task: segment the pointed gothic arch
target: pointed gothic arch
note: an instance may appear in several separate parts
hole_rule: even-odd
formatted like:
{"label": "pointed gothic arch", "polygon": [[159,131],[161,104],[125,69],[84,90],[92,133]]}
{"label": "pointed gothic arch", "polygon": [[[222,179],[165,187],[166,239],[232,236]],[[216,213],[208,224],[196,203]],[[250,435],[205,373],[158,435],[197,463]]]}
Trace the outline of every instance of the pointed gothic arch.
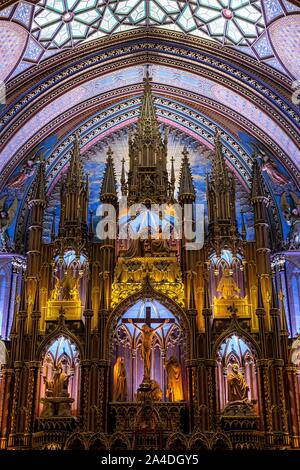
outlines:
{"label": "pointed gothic arch", "polygon": [[105,337],[107,342],[105,345],[105,355],[107,360],[111,360],[112,350],[112,344],[111,339],[114,333],[117,323],[124,313],[134,304],[143,299],[156,300],[170,310],[179,321],[181,327],[185,338],[185,357],[187,361],[192,358],[191,341],[192,333],[187,314],[175,301],[166,295],[153,289],[151,285],[148,282],[141,290],[129,296],[117,305],[109,315],[106,326]]}

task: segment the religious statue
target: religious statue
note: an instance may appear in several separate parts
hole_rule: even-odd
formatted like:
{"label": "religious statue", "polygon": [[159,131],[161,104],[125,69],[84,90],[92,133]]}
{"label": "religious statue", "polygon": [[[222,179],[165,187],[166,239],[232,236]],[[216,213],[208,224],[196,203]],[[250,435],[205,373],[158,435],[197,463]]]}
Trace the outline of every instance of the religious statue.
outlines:
{"label": "religious statue", "polygon": [[119,356],[118,358],[117,356],[116,362],[114,366],[113,376],[113,401],[118,401],[123,402],[127,400],[127,381],[125,363],[124,358]]}
{"label": "religious statue", "polygon": [[162,399],[162,391],[157,381],[155,380],[151,380],[150,382],[152,397],[154,401],[161,401]]}
{"label": "religious statue", "polygon": [[182,378],[181,367],[179,362],[175,356],[171,356],[166,363],[167,381],[167,396],[169,400],[173,402],[178,401],[182,401],[184,398],[183,393]]}
{"label": "religious statue", "polygon": [[59,363],[51,379],[44,377],[44,381],[46,389],[46,396],[55,398],[64,397],[69,397],[68,390],[68,384],[70,376],[64,373],[63,368],[61,363]]}
{"label": "religious statue", "polygon": [[6,251],[12,248],[10,239],[7,233],[7,231],[13,222],[18,206],[18,201],[16,197],[8,209],[4,208],[7,197],[3,197],[0,201],[0,251]]}
{"label": "religious statue", "polygon": [[54,274],[55,284],[54,288],[51,292],[50,296],[50,300],[51,300],[55,301],[60,300],[61,292],[61,282],[59,278],[55,275]]}
{"label": "religious statue", "polygon": [[135,324],[132,319],[129,319],[129,322],[142,333],[142,343],[141,354],[144,364],[144,374],[143,381],[150,381],[151,350],[152,342],[154,335],[159,329],[163,328],[164,324],[168,323],[169,321],[167,318],[164,322],[154,329],[150,325],[144,324],[141,328]]}
{"label": "religious statue", "polygon": [[61,363],[59,363],[54,373],[53,378],[53,397],[65,397],[69,396],[68,391],[68,389],[69,375],[65,374]]}
{"label": "religious statue", "polygon": [[155,236],[158,238],[151,239],[151,251],[152,255],[159,254],[168,254],[170,250],[169,245],[167,240],[163,238],[163,231],[161,226],[160,225],[158,234]]}
{"label": "religious statue", "polygon": [[281,209],[283,216],[287,223],[291,228],[288,236],[288,240],[292,248],[298,249],[300,246],[300,199],[295,192],[289,192],[289,199],[286,192],[284,192],[281,197],[280,204]]}
{"label": "religious statue", "polygon": [[233,364],[232,369],[228,376],[227,380],[228,384],[228,401],[230,402],[247,400],[249,387],[246,381],[241,372],[239,372],[239,368],[238,364]]}
{"label": "religious statue", "polygon": [[221,294],[220,298],[224,299],[228,299],[239,298],[240,289],[238,287],[231,274],[229,269],[225,269],[222,277],[219,283],[217,288],[217,292],[220,292]]}
{"label": "religious statue", "polygon": [[79,299],[79,291],[80,275],[76,278],[73,276],[72,269],[68,268],[64,278],[61,282],[62,292],[62,299],[65,300],[74,300],[78,301]]}

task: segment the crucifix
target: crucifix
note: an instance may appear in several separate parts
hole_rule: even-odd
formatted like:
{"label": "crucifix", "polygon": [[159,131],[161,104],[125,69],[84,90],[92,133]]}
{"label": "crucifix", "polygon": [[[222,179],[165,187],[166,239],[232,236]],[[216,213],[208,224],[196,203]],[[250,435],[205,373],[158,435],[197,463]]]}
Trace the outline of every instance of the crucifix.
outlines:
{"label": "crucifix", "polygon": [[[173,323],[176,321],[173,319],[155,319],[151,317],[151,307],[146,307],[146,313],[145,318],[138,318],[122,319],[122,323],[130,323],[141,332],[142,336],[142,343],[141,354],[144,364],[144,373],[143,382],[150,381],[151,349],[152,345],[152,341],[155,333],[160,329],[167,323]],[[152,323],[159,324],[156,328],[152,328],[151,325]],[[136,323],[144,323],[141,329]]]}

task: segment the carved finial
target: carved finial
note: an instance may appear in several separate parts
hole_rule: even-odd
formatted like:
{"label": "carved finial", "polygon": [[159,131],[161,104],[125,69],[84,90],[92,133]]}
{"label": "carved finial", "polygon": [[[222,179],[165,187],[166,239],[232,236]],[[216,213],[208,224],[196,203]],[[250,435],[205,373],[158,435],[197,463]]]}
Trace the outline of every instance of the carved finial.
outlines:
{"label": "carved finial", "polygon": [[241,236],[242,234],[242,238],[245,242],[247,235],[247,231],[245,223],[244,214],[244,213],[245,212],[241,211],[242,225],[242,231]]}
{"label": "carved finial", "polygon": [[127,189],[125,173],[125,161],[124,157],[121,161],[122,166],[121,173],[121,177],[120,181],[121,185],[121,192],[124,197],[127,193]]}
{"label": "carved finial", "polygon": [[263,175],[262,175],[260,163],[258,158],[255,158],[254,163],[253,161],[252,182],[251,195],[252,199],[254,199],[258,197],[266,197],[266,192],[265,188]]}
{"label": "carved finial", "polygon": [[116,178],[113,159],[113,152],[110,146],[107,152],[106,168],[105,167],[102,185],[101,188],[100,197],[101,203],[109,200],[112,198],[114,202],[117,200],[117,189]]}
{"label": "carved finial", "polygon": [[182,162],[179,183],[179,187],[178,196],[184,198],[188,198],[194,201],[195,197],[195,192],[191,170],[188,156],[190,155],[185,147],[182,153],[183,157]]}

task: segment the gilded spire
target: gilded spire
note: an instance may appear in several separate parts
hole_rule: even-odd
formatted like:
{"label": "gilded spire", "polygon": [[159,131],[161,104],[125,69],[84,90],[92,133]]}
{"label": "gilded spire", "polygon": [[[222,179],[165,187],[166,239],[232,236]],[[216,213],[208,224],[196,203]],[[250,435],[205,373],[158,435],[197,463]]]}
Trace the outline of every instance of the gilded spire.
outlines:
{"label": "gilded spire", "polygon": [[242,234],[242,238],[245,242],[247,235],[247,231],[245,223],[244,212],[241,212],[242,226],[242,231],[241,236]]}
{"label": "gilded spire", "polygon": [[141,106],[139,119],[137,124],[138,128],[138,133],[139,137],[145,140],[156,138],[158,134],[160,135],[158,122],[155,109],[153,100],[151,83],[152,79],[149,75],[148,70],[144,79],[144,93]]}
{"label": "gilded spire", "polygon": [[101,202],[104,202],[111,198],[117,199],[116,180],[114,165],[112,156],[113,152],[109,146],[107,154],[106,167],[105,167],[103,180],[100,194],[100,198]]}
{"label": "gilded spire", "polygon": [[121,184],[121,192],[124,197],[127,193],[127,189],[125,173],[125,159],[123,158],[121,162],[122,163],[121,176],[120,182]]}
{"label": "gilded spire", "polygon": [[194,202],[195,198],[195,192],[191,171],[190,164],[188,156],[188,152],[185,147],[182,153],[183,155],[180,175],[179,184],[179,188],[178,197],[181,198],[188,198],[193,200]]}
{"label": "gilded spire", "polygon": [[218,130],[215,135],[214,140],[215,146],[215,150],[213,160],[213,171],[214,175],[218,178],[222,177],[225,174],[227,174],[227,168],[225,160],[223,154],[222,150],[221,135],[220,131]]}
{"label": "gilded spire", "polygon": [[66,176],[66,184],[69,186],[73,186],[78,187],[83,181],[84,177],[83,173],[83,169],[80,156],[80,134],[76,131],[74,138],[74,144],[71,156],[70,163]]}
{"label": "gilded spire", "polygon": [[252,187],[251,196],[252,200],[258,197],[262,197],[265,198],[266,194],[263,176],[261,170],[259,161],[256,157],[253,164],[252,179]]}
{"label": "gilded spire", "polygon": [[46,202],[46,195],[45,191],[46,183],[45,168],[45,164],[44,160],[40,159],[40,162],[37,171],[35,182],[35,187],[33,195],[31,199],[32,200]]}

